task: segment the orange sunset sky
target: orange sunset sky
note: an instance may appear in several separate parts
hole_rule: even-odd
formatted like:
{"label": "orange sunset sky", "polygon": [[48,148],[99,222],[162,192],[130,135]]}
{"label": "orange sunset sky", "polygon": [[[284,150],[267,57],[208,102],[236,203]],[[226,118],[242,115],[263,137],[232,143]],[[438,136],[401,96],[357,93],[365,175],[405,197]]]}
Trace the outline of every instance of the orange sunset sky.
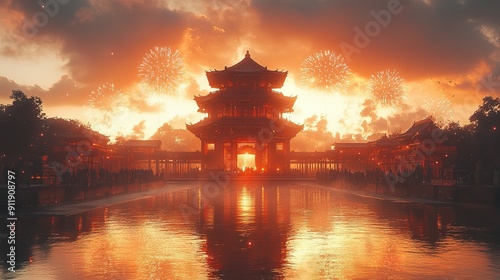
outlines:
{"label": "orange sunset sky", "polygon": [[[27,94],[42,97],[44,111],[48,117],[74,118],[111,137],[131,134],[134,128],[142,130],[147,139],[164,123],[169,122],[176,128],[185,128],[185,123],[196,122],[205,116],[198,112],[193,97],[211,92],[205,74],[205,70],[225,68],[240,61],[248,49],[253,60],[270,69],[288,70],[288,77],[281,91],[286,95],[298,96],[294,112],[287,117],[298,123],[310,123],[311,117],[324,118],[328,121],[327,129],[337,141],[364,141],[377,139],[382,134],[405,130],[414,122],[431,114],[446,121],[454,120],[467,125],[468,118],[481,103],[483,96],[500,96],[500,1],[474,0],[358,0],[244,0],[148,1],[126,0],[55,0],[49,1],[5,0],[0,2],[0,104],[8,104],[12,89],[21,89]],[[178,50],[183,60],[184,74],[181,85],[173,92],[156,92],[139,81],[138,68],[147,52],[156,46]],[[326,49],[343,56],[350,71],[349,84],[345,90],[325,90],[301,83],[301,66],[309,56]],[[395,69],[404,80],[404,105],[397,109],[374,105],[370,100],[370,77],[381,70]],[[105,83],[112,84],[121,96],[120,110],[111,114],[92,109],[88,104],[94,90]],[[368,44],[356,45],[357,30],[364,30],[370,22],[375,23],[374,15],[390,8],[397,10],[378,30],[372,29]],[[346,46],[356,47],[356,52],[346,53]],[[106,122],[98,117],[107,113],[111,116]],[[432,109],[439,101],[446,107]]]}

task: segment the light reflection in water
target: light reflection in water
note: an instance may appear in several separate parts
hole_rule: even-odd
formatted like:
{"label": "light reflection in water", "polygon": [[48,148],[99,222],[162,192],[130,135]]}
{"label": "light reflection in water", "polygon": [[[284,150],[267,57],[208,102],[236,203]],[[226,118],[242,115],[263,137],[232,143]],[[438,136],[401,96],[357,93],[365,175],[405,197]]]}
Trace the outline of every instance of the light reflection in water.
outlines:
{"label": "light reflection in water", "polygon": [[[235,183],[223,189],[214,199],[202,198],[203,191],[200,187],[69,217],[26,218],[20,221],[18,239],[18,260],[22,265],[14,276],[19,279],[269,279],[340,279],[363,278],[367,279],[392,278],[471,278],[491,279],[500,275],[500,227],[498,219],[499,210],[495,208],[399,204],[342,195],[330,189],[316,186],[287,183]],[[198,206],[198,214],[186,219],[178,209],[180,203]],[[34,262],[27,262],[31,256]]]}
{"label": "light reflection in water", "polygon": [[245,224],[249,224],[254,222],[255,213],[254,202],[253,204],[254,199],[248,190],[246,186],[243,186],[242,190],[241,191],[238,195],[238,206],[239,214],[238,216],[240,221]]}

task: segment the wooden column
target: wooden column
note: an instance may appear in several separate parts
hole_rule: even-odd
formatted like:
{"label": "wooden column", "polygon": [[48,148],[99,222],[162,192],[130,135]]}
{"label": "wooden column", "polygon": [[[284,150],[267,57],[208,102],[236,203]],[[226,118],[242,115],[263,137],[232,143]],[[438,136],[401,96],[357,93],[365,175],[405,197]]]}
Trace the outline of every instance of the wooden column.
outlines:
{"label": "wooden column", "polygon": [[[264,147],[260,145],[259,145],[258,141],[260,140],[256,139],[255,144],[255,159],[256,171],[260,173],[261,172],[262,172],[263,165],[262,162],[264,150]],[[267,171],[266,169],[265,171]]]}
{"label": "wooden column", "polygon": [[200,167],[201,171],[205,171],[206,169],[206,155],[205,146],[205,142],[202,138],[201,143],[201,150],[200,148],[201,154],[201,165]]}
{"label": "wooden column", "polygon": [[231,143],[230,152],[230,166],[231,170],[233,170],[237,168],[237,141],[236,139],[232,139]]}
{"label": "wooden column", "polygon": [[276,142],[274,141],[270,141],[272,142],[269,142],[267,147],[268,151],[268,156],[267,154],[268,160],[268,164],[269,168],[272,173],[276,172],[276,167],[277,169],[276,162]]}
{"label": "wooden column", "polygon": [[215,143],[215,148],[216,166],[214,167],[219,168],[223,168],[224,166],[224,148],[223,143],[219,138]]}
{"label": "wooden column", "polygon": [[285,146],[283,147],[285,156],[284,161],[285,161],[284,166],[284,171],[286,171],[286,172],[290,170],[290,140],[288,139],[289,140],[285,140],[283,145]]}

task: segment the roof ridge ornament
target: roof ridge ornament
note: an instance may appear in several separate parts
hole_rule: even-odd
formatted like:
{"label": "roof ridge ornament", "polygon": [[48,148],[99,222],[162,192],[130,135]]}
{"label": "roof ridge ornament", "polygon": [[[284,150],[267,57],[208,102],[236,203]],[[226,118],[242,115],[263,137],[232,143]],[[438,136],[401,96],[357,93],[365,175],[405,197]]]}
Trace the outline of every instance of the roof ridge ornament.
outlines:
{"label": "roof ridge ornament", "polygon": [[222,88],[235,86],[237,81],[244,83],[257,83],[258,87],[262,82],[262,86],[268,88],[281,88],[288,73],[287,71],[277,69],[273,71],[269,71],[269,67],[261,65],[252,59],[249,51],[247,49],[245,57],[234,65],[226,65],[220,70],[215,69],[206,73],[210,86],[213,88],[223,89]]}

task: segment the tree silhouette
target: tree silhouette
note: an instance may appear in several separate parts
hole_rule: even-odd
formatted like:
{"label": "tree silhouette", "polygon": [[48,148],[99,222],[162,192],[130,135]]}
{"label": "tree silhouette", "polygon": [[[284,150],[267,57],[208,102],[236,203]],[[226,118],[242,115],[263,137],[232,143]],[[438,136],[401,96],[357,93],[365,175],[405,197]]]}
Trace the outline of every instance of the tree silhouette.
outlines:
{"label": "tree silhouette", "polygon": [[474,113],[469,119],[474,127],[473,148],[475,157],[479,160],[478,163],[481,169],[485,172],[488,179],[492,178],[493,170],[495,169],[499,170],[500,160],[500,98],[494,98],[490,96],[483,99],[483,103]]}
{"label": "tree silhouette", "polygon": [[86,125],[77,120],[72,119],[68,119],[55,117],[56,118],[48,118],[44,120],[44,125],[43,125],[45,136],[49,137],[52,136],[56,136],[59,134],[72,133],[76,133],[82,129],[86,129],[90,130],[90,128]]}
{"label": "tree silhouette", "polygon": [[477,159],[475,157],[472,144],[473,144],[474,128],[472,124],[461,126],[456,122],[450,122],[445,128],[447,140],[444,144],[448,146],[456,147],[457,151],[456,164],[456,169],[461,170],[474,170]]}
{"label": "tree silhouette", "polygon": [[13,99],[12,104],[4,105],[0,105],[0,129],[3,135],[0,139],[0,153],[3,159],[3,163],[13,167],[21,163],[32,163],[35,156],[33,152],[37,150],[42,129],[43,119],[46,117],[42,111],[42,102],[40,98],[36,97],[27,97],[21,90],[13,90],[10,99]]}
{"label": "tree silhouette", "polygon": [[[317,115],[313,115],[304,121],[304,130],[298,133],[291,141],[292,150],[297,151],[324,151],[330,148],[335,141],[336,140],[332,134],[327,128],[328,124],[328,120],[323,116],[318,117]],[[315,141],[311,141],[312,138]]]}
{"label": "tree silhouette", "polygon": [[77,120],[60,118],[50,118],[44,119],[43,124],[42,136],[40,143],[40,149],[45,152],[49,153],[53,148],[54,146],[58,145],[58,140],[61,135],[68,134],[75,134],[82,130],[91,131],[91,129]]}
{"label": "tree silhouette", "polygon": [[158,128],[154,135],[149,139],[154,140],[161,140],[162,144],[162,149],[170,151],[195,151],[200,149],[200,140],[193,135],[192,133],[185,129],[175,129],[168,123],[164,123],[164,125]]}

